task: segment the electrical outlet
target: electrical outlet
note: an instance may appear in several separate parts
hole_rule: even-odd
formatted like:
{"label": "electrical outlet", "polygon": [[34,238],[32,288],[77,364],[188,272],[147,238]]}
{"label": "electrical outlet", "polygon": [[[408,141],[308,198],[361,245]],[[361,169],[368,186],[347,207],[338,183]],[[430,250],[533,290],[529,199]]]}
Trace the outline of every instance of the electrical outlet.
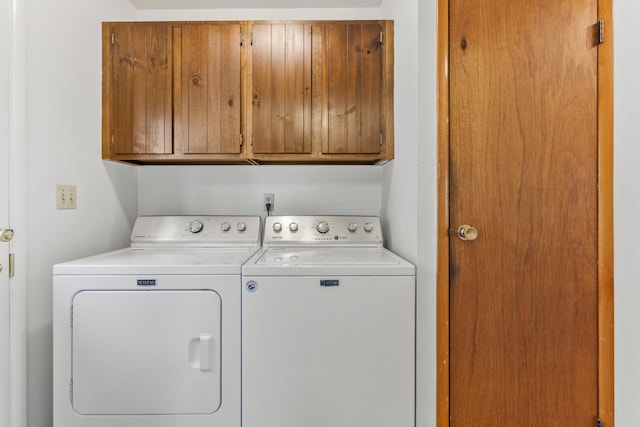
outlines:
{"label": "electrical outlet", "polygon": [[269,213],[273,213],[275,205],[275,197],[273,193],[264,193],[263,196],[263,211],[267,211],[267,204],[270,204]]}
{"label": "electrical outlet", "polygon": [[76,185],[56,185],[56,205],[57,209],[76,209]]}

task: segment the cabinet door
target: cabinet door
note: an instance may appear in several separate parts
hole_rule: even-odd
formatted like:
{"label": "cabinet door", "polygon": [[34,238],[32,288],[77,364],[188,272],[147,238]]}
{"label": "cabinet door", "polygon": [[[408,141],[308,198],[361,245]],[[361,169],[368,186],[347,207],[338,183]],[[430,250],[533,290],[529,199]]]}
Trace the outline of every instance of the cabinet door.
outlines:
{"label": "cabinet door", "polygon": [[[320,130],[322,137],[322,152],[333,154],[376,153],[381,152],[382,130],[383,53],[382,44],[382,28],[380,24],[367,22],[363,23],[334,23],[325,25],[319,36],[324,38],[325,49],[319,49],[319,56],[314,49],[314,63],[321,61],[325,66],[313,68],[326,72],[326,123]],[[316,28],[314,28],[314,48],[316,40]]]}
{"label": "cabinet door", "polygon": [[180,119],[176,121],[176,139],[180,141],[181,151],[185,154],[205,154],[240,153],[241,149],[241,31],[239,23],[197,23],[182,25],[182,52],[180,68],[181,72],[180,85],[177,113]]}
{"label": "cabinet door", "polygon": [[170,25],[166,23],[111,23],[103,25],[103,123],[103,144],[107,158],[124,154],[167,154],[173,151],[172,138],[172,89],[171,39]]}
{"label": "cabinet door", "polygon": [[254,153],[311,153],[311,25],[302,23],[256,23],[252,28],[251,104],[252,148]]}

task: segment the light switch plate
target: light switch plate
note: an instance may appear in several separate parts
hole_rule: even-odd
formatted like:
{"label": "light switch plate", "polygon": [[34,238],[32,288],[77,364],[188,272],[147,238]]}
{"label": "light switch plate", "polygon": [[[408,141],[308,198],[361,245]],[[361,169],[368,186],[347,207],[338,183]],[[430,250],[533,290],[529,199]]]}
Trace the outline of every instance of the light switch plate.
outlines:
{"label": "light switch plate", "polygon": [[76,185],[56,185],[56,205],[57,209],[76,209]]}

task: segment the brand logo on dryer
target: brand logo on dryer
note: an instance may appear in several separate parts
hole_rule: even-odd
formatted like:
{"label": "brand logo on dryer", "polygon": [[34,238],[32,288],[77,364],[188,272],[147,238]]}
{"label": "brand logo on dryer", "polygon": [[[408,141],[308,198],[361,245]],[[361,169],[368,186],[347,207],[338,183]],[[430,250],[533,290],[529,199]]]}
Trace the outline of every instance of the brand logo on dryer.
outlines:
{"label": "brand logo on dryer", "polygon": [[340,285],[340,281],[335,279],[331,279],[333,280],[320,280],[320,286],[327,287],[333,287],[338,286]]}
{"label": "brand logo on dryer", "polygon": [[137,281],[137,285],[140,286],[156,286],[156,279],[138,279]]}

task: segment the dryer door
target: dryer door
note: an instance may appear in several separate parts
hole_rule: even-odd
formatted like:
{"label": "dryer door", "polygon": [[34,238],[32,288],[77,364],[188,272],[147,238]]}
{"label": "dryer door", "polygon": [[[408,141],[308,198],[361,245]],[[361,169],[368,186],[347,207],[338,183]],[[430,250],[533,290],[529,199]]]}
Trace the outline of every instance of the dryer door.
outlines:
{"label": "dryer door", "polygon": [[221,298],[216,292],[209,290],[179,291],[83,291],[74,295],[72,309],[72,402],[75,411],[84,415],[133,414],[204,414],[216,412],[220,405]]}

